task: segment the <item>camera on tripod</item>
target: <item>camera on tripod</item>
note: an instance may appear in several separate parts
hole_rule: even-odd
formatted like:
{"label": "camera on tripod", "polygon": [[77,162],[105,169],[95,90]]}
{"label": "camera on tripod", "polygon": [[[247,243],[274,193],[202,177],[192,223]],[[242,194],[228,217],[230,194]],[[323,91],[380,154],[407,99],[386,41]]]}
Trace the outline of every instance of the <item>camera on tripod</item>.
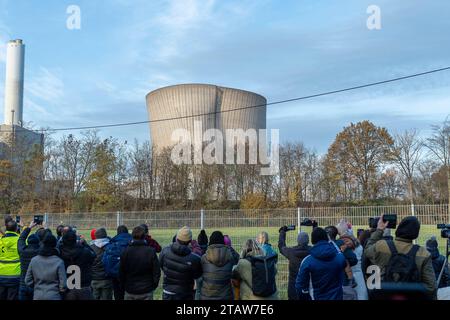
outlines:
{"label": "camera on tripod", "polygon": [[449,239],[450,237],[450,224],[437,224],[437,228],[440,229],[441,229],[441,237],[447,239]]}

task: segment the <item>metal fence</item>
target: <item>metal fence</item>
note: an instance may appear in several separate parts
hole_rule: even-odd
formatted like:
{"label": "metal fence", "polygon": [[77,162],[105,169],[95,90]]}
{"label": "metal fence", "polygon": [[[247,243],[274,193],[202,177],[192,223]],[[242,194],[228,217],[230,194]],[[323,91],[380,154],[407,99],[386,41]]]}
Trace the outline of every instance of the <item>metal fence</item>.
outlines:
{"label": "metal fence", "polygon": [[[450,223],[450,214],[447,205],[416,205],[413,210],[410,205],[395,206],[336,207],[278,209],[218,210],[176,211],[138,212],[77,213],[45,213],[45,220],[48,227],[54,229],[60,224],[76,226],[79,231],[87,237],[90,229],[104,227],[113,235],[117,226],[123,224],[131,228],[140,224],[145,223],[149,225],[151,235],[163,246],[170,244],[174,235],[179,228],[186,225],[192,228],[195,237],[202,228],[209,234],[217,229],[230,236],[234,248],[239,252],[246,239],[255,238],[260,231],[268,231],[270,241],[277,251],[278,233],[279,228],[284,225],[297,225],[297,231],[288,232],[287,239],[287,245],[295,245],[297,232],[301,230],[308,232],[312,231],[310,227],[300,227],[300,222],[307,217],[317,220],[320,226],[336,225],[343,217],[352,223],[354,232],[358,229],[368,229],[368,219],[386,213],[392,213],[397,214],[399,220],[414,213],[421,222],[421,230],[417,243],[423,245],[433,234],[437,237],[441,250],[444,250],[446,244],[444,240],[440,238],[440,230],[435,226],[439,223]],[[288,261],[280,255],[278,266],[277,284],[281,298],[287,298]],[[27,217],[22,215],[23,220],[32,219],[31,215]]]}

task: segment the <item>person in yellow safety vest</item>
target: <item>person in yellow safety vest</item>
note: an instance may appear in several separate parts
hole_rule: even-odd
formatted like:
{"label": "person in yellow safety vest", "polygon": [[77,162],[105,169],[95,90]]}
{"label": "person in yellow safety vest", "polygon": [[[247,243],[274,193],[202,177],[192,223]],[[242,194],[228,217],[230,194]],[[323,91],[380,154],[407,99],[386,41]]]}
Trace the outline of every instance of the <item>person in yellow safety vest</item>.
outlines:
{"label": "person in yellow safety vest", "polygon": [[0,240],[0,300],[18,300],[18,291],[19,287],[21,270],[20,265],[20,259],[17,247],[19,236],[17,223],[13,220],[9,220],[6,224],[6,231],[4,236]]}

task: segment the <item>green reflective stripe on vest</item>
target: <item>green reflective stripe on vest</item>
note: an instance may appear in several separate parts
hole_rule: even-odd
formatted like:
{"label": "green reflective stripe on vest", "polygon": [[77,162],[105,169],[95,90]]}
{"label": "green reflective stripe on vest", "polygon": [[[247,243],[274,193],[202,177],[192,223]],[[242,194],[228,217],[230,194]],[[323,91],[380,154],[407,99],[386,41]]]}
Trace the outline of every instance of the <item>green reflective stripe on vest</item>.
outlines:
{"label": "green reflective stripe on vest", "polygon": [[0,277],[6,277],[10,276],[12,277],[21,275],[20,264],[20,257],[17,249],[18,235],[12,232],[7,232],[5,236],[0,239]]}

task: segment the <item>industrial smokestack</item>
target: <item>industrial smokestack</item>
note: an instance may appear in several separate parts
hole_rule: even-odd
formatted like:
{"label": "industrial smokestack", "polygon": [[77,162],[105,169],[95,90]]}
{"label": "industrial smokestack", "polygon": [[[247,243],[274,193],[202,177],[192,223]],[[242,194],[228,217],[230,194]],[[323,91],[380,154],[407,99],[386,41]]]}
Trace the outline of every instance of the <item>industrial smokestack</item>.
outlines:
{"label": "industrial smokestack", "polygon": [[15,125],[22,126],[23,122],[23,100],[24,78],[24,66],[25,46],[22,41],[18,39],[9,41],[7,46],[6,67],[5,96],[4,117],[5,125]]}

